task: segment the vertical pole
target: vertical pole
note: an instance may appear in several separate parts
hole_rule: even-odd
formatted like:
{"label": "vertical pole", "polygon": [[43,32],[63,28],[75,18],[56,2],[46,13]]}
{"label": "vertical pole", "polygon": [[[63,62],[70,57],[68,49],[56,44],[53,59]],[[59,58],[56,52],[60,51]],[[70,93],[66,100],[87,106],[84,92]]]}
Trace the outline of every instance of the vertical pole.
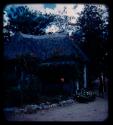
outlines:
{"label": "vertical pole", "polygon": [[76,84],[76,93],[77,95],[77,91],[79,90],[79,81],[77,79]]}
{"label": "vertical pole", "polygon": [[77,79],[76,84],[76,89],[79,90],[79,83]]}
{"label": "vertical pole", "polygon": [[76,87],[76,83],[74,79],[73,82],[73,93],[75,93],[77,88]]}
{"label": "vertical pole", "polygon": [[83,74],[84,84],[84,88],[87,88],[87,82],[86,69],[86,65],[84,65]]}
{"label": "vertical pole", "polygon": [[23,88],[22,88],[24,77],[24,73],[25,72],[21,71],[20,83],[19,86],[20,90],[20,94],[21,98],[20,96],[21,100],[21,105],[23,105]]}

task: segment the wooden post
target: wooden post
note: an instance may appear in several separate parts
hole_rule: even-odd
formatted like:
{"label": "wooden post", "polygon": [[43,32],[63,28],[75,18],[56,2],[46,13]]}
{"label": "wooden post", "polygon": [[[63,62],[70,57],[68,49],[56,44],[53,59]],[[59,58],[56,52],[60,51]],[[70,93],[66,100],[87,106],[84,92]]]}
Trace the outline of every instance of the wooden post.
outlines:
{"label": "wooden post", "polygon": [[76,89],[79,90],[79,83],[80,82],[76,81]]}
{"label": "wooden post", "polygon": [[77,87],[76,89],[76,83],[74,79],[73,81],[73,93],[77,93],[76,92]]}
{"label": "wooden post", "polygon": [[20,81],[19,85],[20,91],[20,97],[21,95],[20,100],[21,98],[20,102],[21,100],[21,105],[23,105],[23,89],[22,91],[23,88],[22,87],[24,79],[24,73],[25,72],[21,71]]}
{"label": "wooden post", "polygon": [[77,95],[77,90],[79,90],[79,81],[77,79],[76,84],[76,93]]}
{"label": "wooden post", "polygon": [[87,82],[86,69],[86,65],[84,65],[83,74],[84,84],[84,88],[87,88]]}

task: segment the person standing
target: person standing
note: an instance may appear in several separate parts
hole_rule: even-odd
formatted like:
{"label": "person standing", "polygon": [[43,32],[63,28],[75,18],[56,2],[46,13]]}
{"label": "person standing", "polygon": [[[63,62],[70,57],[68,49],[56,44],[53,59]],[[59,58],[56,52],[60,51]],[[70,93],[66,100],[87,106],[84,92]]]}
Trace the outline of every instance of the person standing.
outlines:
{"label": "person standing", "polygon": [[100,79],[99,86],[99,96],[104,97],[104,77],[102,72],[99,78]]}

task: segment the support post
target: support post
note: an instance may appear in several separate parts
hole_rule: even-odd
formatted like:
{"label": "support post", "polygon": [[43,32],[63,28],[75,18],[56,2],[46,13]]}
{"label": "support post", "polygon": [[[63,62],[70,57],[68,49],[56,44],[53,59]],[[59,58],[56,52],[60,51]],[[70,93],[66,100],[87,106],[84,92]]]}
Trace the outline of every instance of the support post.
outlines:
{"label": "support post", "polygon": [[78,91],[79,89],[79,83],[80,82],[76,81],[76,87]]}
{"label": "support post", "polygon": [[77,79],[76,84],[76,93],[77,95],[77,91],[79,90],[79,81]]}
{"label": "support post", "polygon": [[84,65],[83,74],[84,84],[84,88],[87,88],[87,80],[86,69],[86,65]]}

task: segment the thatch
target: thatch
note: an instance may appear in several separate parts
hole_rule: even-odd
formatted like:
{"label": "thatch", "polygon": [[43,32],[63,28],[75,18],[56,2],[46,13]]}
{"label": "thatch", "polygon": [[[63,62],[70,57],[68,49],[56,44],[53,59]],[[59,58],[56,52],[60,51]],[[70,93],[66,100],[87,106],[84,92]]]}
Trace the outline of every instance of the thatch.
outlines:
{"label": "thatch", "polygon": [[4,46],[4,55],[5,59],[9,60],[14,59],[15,59],[19,56],[26,55],[31,55],[35,57],[39,60],[44,61],[57,57],[73,57],[73,58],[78,60],[79,59],[84,62],[88,60],[87,59],[85,55],[80,49],[79,47],[75,45],[71,39],[70,39],[68,35],[64,34],[57,34],[45,35],[39,36],[29,35],[21,33],[17,33],[11,38],[11,42],[5,45]]}

